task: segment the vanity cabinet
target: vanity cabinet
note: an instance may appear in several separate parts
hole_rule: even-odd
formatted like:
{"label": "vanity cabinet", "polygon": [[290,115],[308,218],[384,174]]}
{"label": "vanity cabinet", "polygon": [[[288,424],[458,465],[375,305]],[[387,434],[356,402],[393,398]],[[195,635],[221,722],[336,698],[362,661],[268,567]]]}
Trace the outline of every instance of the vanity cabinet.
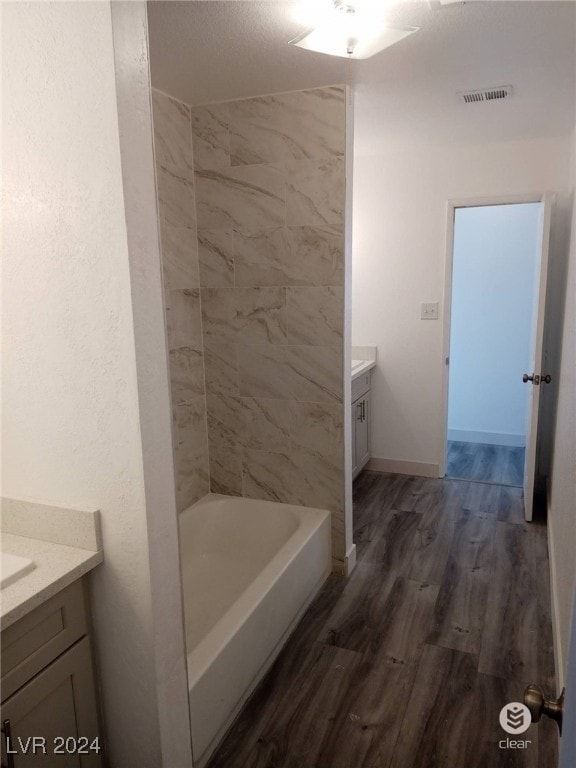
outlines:
{"label": "vanity cabinet", "polygon": [[370,441],[370,421],[371,399],[370,395],[371,377],[371,372],[369,371],[352,380],[352,409],[351,413],[352,453],[352,475],[354,480],[370,459],[371,452]]}
{"label": "vanity cabinet", "polygon": [[76,581],[2,632],[2,768],[41,768],[50,766],[66,768],[99,768],[103,765],[102,744],[99,738],[98,718],[92,661],[87,625],[85,598],[82,581]]}

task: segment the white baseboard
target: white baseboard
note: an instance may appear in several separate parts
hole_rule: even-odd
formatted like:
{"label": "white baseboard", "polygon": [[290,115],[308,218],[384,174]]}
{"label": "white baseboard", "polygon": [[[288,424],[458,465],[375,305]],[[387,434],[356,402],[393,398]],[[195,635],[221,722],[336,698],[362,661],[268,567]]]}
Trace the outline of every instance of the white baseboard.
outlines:
{"label": "white baseboard", "polygon": [[496,445],[516,447],[525,447],[526,440],[525,435],[519,434],[468,430],[448,429],[447,438],[452,441],[478,443]]}
{"label": "white baseboard", "polygon": [[366,469],[373,471],[382,472],[403,474],[434,478],[439,478],[439,464],[399,460],[388,459],[373,457],[366,464]]}
{"label": "white baseboard", "polygon": [[348,551],[346,555],[345,566],[345,575],[349,577],[356,565],[357,553],[356,548],[356,544],[352,544]]}
{"label": "white baseboard", "polygon": [[352,544],[345,556],[344,560],[332,557],[332,572],[339,575],[348,576],[352,573],[356,565],[357,556],[356,549],[356,544]]}
{"label": "white baseboard", "polygon": [[559,621],[560,613],[558,603],[556,555],[555,556],[553,529],[553,515],[550,503],[550,496],[548,492],[547,505],[547,523],[548,545],[550,575],[551,607],[551,613],[553,637],[556,682],[557,692],[559,692],[563,686],[565,678],[565,671],[561,639],[561,631]]}

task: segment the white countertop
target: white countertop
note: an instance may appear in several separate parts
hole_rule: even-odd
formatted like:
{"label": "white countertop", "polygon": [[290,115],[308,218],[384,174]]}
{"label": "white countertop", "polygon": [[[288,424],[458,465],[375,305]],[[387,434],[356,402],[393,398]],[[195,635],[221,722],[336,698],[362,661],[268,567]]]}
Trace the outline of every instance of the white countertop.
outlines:
{"label": "white countertop", "polygon": [[353,359],[351,362],[351,373],[353,382],[357,378],[362,375],[376,366],[376,360],[357,360]]}
{"label": "white countertop", "polygon": [[0,628],[4,629],[28,613],[58,592],[85,574],[103,561],[103,552],[87,550],[7,533],[3,533],[1,543],[2,551],[31,559],[35,565],[33,570],[0,591]]}
{"label": "white countertop", "polygon": [[1,535],[0,549],[3,553],[28,558],[34,562],[34,568],[0,590],[0,628],[5,629],[74,581],[80,578],[103,561],[99,514],[98,510],[81,510],[52,506],[27,500],[3,498],[2,502]]}

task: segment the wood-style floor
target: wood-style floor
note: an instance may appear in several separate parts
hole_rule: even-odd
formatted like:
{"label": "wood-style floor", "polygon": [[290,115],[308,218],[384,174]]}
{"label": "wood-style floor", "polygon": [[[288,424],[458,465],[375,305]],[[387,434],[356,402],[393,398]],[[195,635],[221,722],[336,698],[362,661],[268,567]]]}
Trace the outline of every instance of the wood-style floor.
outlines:
{"label": "wood-style floor", "polygon": [[520,447],[514,447],[456,441],[448,441],[446,476],[450,478],[455,478],[481,482],[501,484],[521,487],[523,483],[525,449]]}
{"label": "wood-style floor", "polygon": [[210,768],[535,768],[554,768],[557,762],[555,724],[549,720],[531,726],[521,738],[531,741],[526,749],[500,748],[499,742],[507,736],[497,722],[500,710],[507,702],[521,701],[525,685],[534,681],[555,692],[549,598],[547,538],[544,524],[524,524],[521,490],[505,486],[364,472],[355,483],[354,510],[358,565],[348,580],[332,576],[299,624],[278,659],[254,693],[210,763]]}

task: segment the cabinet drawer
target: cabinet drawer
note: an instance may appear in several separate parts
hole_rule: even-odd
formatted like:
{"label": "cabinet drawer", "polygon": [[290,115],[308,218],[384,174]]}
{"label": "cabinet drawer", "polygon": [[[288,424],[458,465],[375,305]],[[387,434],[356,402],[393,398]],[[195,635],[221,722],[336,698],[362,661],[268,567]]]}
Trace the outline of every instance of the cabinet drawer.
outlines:
{"label": "cabinet drawer", "polygon": [[78,580],[51,598],[2,632],[1,636],[2,664],[2,700],[8,697],[86,633],[86,620],[82,582]]}
{"label": "cabinet drawer", "polygon": [[361,396],[370,389],[371,379],[371,373],[372,372],[368,371],[352,381],[352,394],[351,398],[353,403],[358,397]]}

